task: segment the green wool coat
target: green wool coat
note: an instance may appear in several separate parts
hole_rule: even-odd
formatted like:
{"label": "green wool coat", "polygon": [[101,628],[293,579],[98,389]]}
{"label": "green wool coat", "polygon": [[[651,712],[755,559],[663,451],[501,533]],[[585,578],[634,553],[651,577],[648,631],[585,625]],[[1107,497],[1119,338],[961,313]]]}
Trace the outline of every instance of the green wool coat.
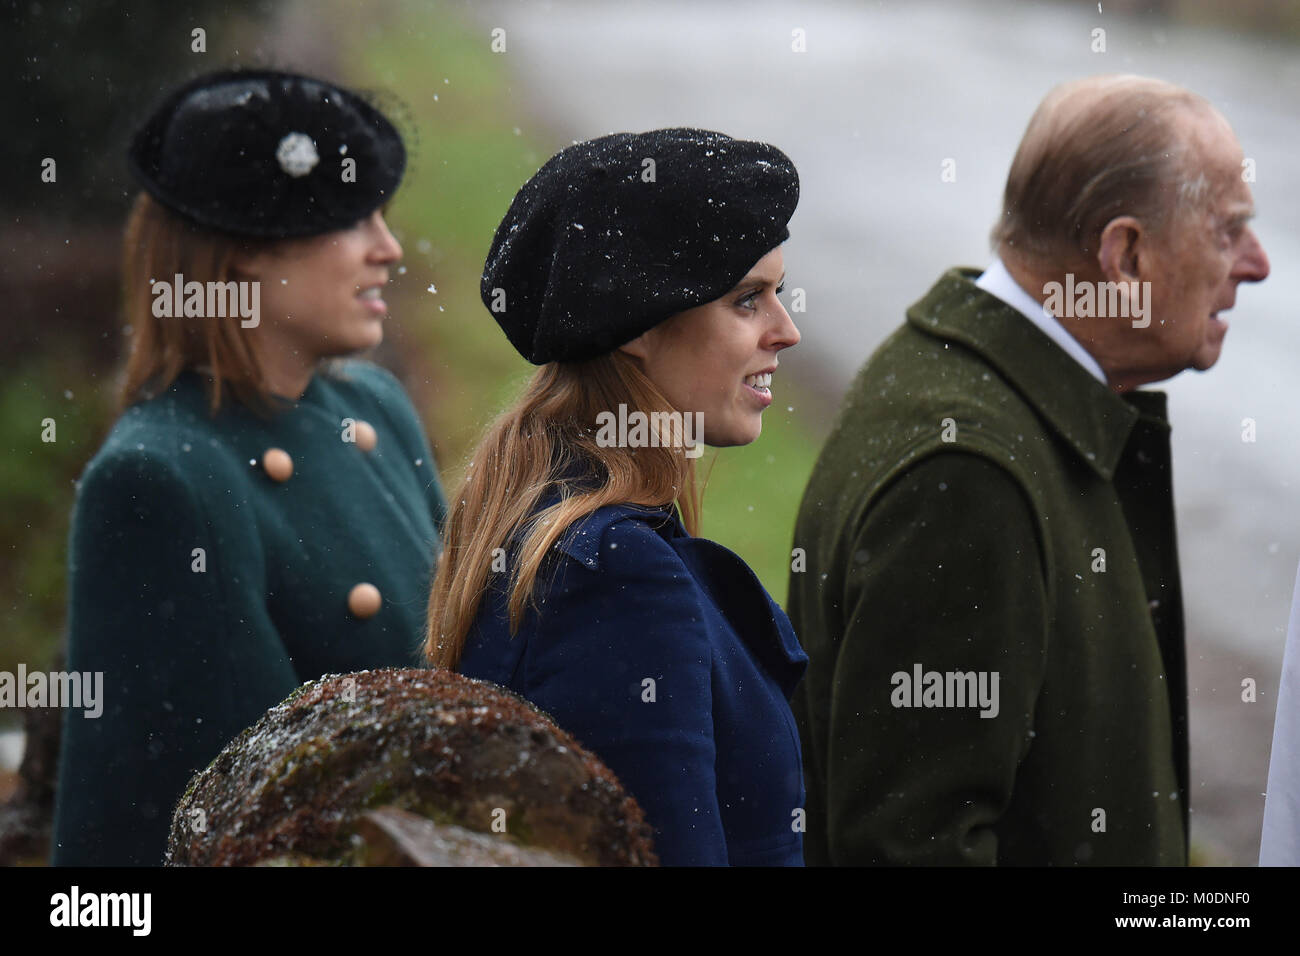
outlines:
{"label": "green wool coat", "polygon": [[957,268],[946,273],[859,371],[813,472],[798,516],[794,545],[806,552],[806,568],[791,573],[789,613],[811,662],[793,702],[802,737],[808,798],[805,852],[809,864],[1185,865],[1187,853],[1187,755],[1185,657],[1164,393],[1147,390],[1119,395],[1100,383],[1020,313],[974,285],[978,271]]}
{"label": "green wool coat", "polygon": [[[187,371],[164,394],[131,408],[120,418],[80,479],[70,539],[68,670],[103,672],[103,714],[94,720],[73,709],[65,714],[52,850],[54,864],[161,864],[172,812],[191,774],[207,765],[225,744],[303,682],[327,673],[419,664],[431,572],[446,507],[430,447],[409,399],[391,374],[367,362],[351,361],[317,373],[295,406],[266,421],[232,401],[212,419],[200,377]],[[349,591],[361,581],[377,586],[382,602],[377,613],[362,619],[349,611]],[[295,469],[286,482],[272,480],[262,466],[263,452],[275,446],[289,453]],[[344,418],[370,423],[379,438],[371,451],[345,439]]]}

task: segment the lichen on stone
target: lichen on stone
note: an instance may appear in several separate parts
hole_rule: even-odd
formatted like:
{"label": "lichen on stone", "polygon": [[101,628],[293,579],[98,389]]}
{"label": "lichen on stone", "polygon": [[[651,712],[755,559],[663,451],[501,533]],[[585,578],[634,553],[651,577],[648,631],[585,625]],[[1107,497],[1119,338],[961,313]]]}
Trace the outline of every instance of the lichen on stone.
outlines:
{"label": "lichen on stone", "polygon": [[[534,706],[501,687],[441,669],[388,669],[325,677],[306,683],[235,738],[189,785],[173,816],[167,858],[169,865],[363,865],[381,856],[366,841],[382,832],[364,817],[368,811],[406,811],[447,829],[426,832],[442,849],[411,858],[480,861],[525,860],[519,853],[449,852],[466,841],[448,836],[465,829],[522,847],[553,851],[554,858],[590,865],[655,865],[650,830],[638,805],[608,768]],[[419,840],[424,830],[406,827]]]}

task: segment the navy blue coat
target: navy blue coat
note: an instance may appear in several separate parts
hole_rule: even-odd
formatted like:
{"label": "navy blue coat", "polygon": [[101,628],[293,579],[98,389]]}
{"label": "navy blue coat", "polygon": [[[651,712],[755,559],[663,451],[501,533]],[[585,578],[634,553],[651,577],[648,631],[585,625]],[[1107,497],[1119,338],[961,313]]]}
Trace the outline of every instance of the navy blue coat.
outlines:
{"label": "navy blue coat", "polygon": [[804,793],[800,740],[788,701],[808,662],[787,618],[739,556],[714,542],[689,536],[672,509],[620,505],[601,508],[566,530],[539,578],[539,614],[529,610],[513,640],[509,635],[504,574],[497,574],[467,639],[459,670],[467,676],[496,682],[531,701],[606,763],[640,804],[655,832],[655,847],[663,865],[801,865]]}

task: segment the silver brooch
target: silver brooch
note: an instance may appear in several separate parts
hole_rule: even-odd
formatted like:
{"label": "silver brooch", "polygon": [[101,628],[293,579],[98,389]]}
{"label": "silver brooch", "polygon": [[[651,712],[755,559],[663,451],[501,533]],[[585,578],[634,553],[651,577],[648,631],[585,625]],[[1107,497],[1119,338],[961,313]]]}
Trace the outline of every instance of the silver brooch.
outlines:
{"label": "silver brooch", "polygon": [[312,139],[304,133],[292,132],[283,137],[277,146],[276,157],[279,165],[288,175],[297,178],[307,174],[319,163],[319,157]]}

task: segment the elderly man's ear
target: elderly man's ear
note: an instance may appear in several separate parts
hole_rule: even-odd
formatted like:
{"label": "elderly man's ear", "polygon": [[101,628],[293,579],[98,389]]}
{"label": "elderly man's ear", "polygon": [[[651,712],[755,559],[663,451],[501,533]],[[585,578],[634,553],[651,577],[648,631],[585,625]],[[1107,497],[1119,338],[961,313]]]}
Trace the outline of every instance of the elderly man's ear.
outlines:
{"label": "elderly man's ear", "polygon": [[1150,255],[1150,236],[1143,228],[1139,220],[1129,216],[1120,216],[1108,222],[1101,233],[1098,252],[1098,264],[1105,279],[1112,282],[1135,281],[1140,278],[1139,259],[1141,255]]}

